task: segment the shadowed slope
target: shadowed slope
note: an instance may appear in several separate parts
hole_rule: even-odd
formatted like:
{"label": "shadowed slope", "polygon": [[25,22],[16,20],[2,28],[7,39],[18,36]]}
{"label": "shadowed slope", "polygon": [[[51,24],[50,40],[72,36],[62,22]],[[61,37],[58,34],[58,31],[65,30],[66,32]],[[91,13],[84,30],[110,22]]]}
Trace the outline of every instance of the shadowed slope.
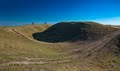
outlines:
{"label": "shadowed slope", "polygon": [[33,36],[33,38],[40,41],[51,42],[59,42],[72,41],[76,41],[78,40],[82,41],[89,40],[94,40],[98,39],[107,34],[110,33],[116,29],[106,26],[102,25],[98,23],[92,22],[61,22],[59,23],[58,23],[50,27],[46,30],[42,32],[38,33],[34,33]]}
{"label": "shadowed slope", "polygon": [[119,48],[120,50],[120,35],[117,35],[115,40],[117,40],[115,42],[116,44]]}

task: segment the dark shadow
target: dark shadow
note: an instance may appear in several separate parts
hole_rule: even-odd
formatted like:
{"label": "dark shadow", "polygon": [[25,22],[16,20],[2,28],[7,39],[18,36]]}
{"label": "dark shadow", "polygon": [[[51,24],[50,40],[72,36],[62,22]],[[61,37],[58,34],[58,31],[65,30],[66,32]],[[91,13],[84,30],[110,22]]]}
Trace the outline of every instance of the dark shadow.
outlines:
{"label": "dark shadow", "polygon": [[120,35],[117,35],[116,41],[117,39],[116,43],[119,49],[120,49]]}
{"label": "dark shadow", "polygon": [[72,42],[80,40],[83,41],[88,39],[88,31],[87,33],[86,28],[90,27],[88,26],[90,25],[79,22],[63,22],[56,24],[52,26],[45,30],[45,31],[32,34],[34,39],[41,41],[54,43],[57,42],[66,42],[64,41]]}

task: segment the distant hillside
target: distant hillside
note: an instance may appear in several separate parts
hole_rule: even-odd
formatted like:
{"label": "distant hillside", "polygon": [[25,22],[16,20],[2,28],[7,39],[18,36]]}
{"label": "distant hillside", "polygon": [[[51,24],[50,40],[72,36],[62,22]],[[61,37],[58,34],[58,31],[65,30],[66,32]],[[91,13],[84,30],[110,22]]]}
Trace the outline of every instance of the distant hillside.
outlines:
{"label": "distant hillside", "polygon": [[50,27],[44,31],[39,33],[34,33],[33,35],[34,39],[41,40],[39,41],[52,42],[59,42],[70,41],[74,41],[81,40],[79,41],[91,40],[95,40],[100,38],[106,35],[107,34],[108,34],[116,30],[117,29],[107,26],[97,23],[93,22],[61,22],[59,23],[58,23]]}

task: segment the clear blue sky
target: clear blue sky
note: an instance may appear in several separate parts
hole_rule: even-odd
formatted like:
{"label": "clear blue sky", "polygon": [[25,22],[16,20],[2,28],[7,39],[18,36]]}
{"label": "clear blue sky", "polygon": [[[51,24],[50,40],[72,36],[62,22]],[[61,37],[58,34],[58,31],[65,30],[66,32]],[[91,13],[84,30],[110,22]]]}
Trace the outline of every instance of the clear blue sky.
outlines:
{"label": "clear blue sky", "polygon": [[[96,21],[104,23],[111,24],[115,25],[119,25],[120,15],[120,0],[0,0],[0,25],[19,25],[28,24],[32,22],[33,21],[37,23],[42,23],[46,21],[46,22],[50,23],[54,23],[60,21],[92,21]],[[113,23],[115,21],[117,17],[117,23]],[[110,21],[113,20],[112,23]],[[108,21],[105,21],[106,20]]]}

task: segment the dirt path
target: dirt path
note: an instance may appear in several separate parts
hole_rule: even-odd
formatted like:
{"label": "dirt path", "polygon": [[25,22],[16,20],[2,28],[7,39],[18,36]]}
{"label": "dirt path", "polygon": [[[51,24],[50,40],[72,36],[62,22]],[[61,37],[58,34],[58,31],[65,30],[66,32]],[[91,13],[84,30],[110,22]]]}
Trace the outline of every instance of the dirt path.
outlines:
{"label": "dirt path", "polygon": [[13,65],[27,65],[34,64],[38,64],[43,65],[41,64],[46,64],[46,62],[42,62],[41,60],[41,62],[37,62],[25,61],[13,61],[11,62],[5,63],[0,65],[0,66]]}
{"label": "dirt path", "polygon": [[89,50],[87,55],[93,53],[101,51],[99,50],[102,49],[113,39],[118,35],[120,34],[120,30],[117,31],[112,33],[106,36],[101,40],[97,41],[100,43],[95,46],[94,47],[93,49]]}
{"label": "dirt path", "polygon": [[11,28],[11,31],[16,34],[20,36],[24,37],[32,41],[39,43],[45,44],[49,44],[51,43],[46,43],[38,41],[34,39],[24,35],[25,34],[23,34],[19,32],[14,28]]}
{"label": "dirt path", "polygon": [[[74,49],[72,49],[74,50],[70,52],[74,52],[77,58],[78,57],[86,57],[90,55],[95,54],[99,52],[101,50],[113,39],[119,34],[120,34],[120,30],[118,30],[110,34],[105,36],[106,37],[101,38],[100,40],[89,43],[86,45],[81,46],[80,44],[80,48]],[[78,54],[77,55],[77,53],[78,53]]]}
{"label": "dirt path", "polygon": [[18,32],[13,28],[12,29],[11,28],[12,32],[18,35],[23,37],[28,38],[28,37]]}
{"label": "dirt path", "polygon": [[48,59],[50,60],[46,59],[48,60],[41,58],[24,58],[27,60],[21,61],[13,61],[0,64],[0,66],[4,66],[13,65],[26,65],[37,64],[41,65],[46,64],[56,64],[57,63],[58,64],[63,63],[67,63],[73,61],[73,59],[69,58],[62,59],[58,59],[54,60],[55,59]]}

